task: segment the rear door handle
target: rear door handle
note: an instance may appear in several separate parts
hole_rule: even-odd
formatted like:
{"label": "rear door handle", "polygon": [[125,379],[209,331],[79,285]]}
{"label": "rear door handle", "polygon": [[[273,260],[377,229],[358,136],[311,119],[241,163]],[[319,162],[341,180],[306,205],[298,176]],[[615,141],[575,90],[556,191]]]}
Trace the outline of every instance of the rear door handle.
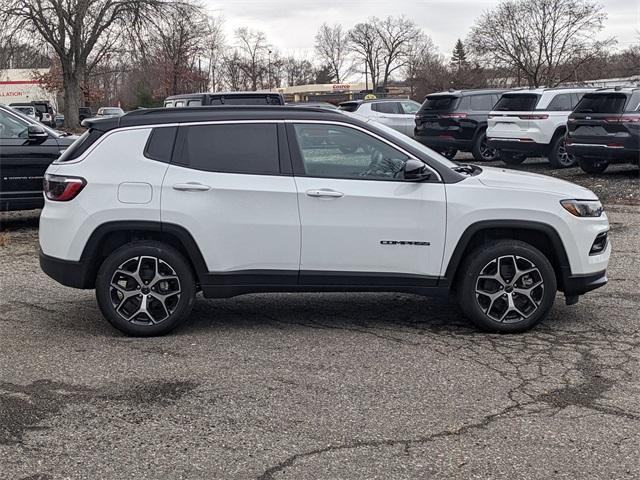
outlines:
{"label": "rear door handle", "polygon": [[172,188],[178,191],[185,191],[189,192],[190,191],[194,192],[201,191],[207,191],[212,190],[210,186],[198,183],[192,182],[187,183],[182,183],[174,184]]}
{"label": "rear door handle", "polygon": [[312,189],[306,191],[306,195],[312,197],[331,197],[336,198],[343,197],[344,193],[329,189]]}

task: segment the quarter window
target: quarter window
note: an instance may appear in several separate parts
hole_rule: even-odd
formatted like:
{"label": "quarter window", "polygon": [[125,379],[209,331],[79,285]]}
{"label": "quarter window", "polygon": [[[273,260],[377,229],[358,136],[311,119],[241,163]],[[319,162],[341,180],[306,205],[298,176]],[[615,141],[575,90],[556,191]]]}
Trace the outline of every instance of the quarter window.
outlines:
{"label": "quarter window", "polygon": [[310,177],[355,179],[366,180],[390,180],[403,178],[404,163],[408,160],[408,156],[400,152],[386,143],[356,129],[334,125],[320,124],[295,124],[295,130],[305,174]]}
{"label": "quarter window", "polygon": [[416,114],[419,110],[421,105],[415,102],[405,101],[407,102],[401,102],[402,107],[404,112],[404,114]]}
{"label": "quarter window", "polygon": [[176,151],[175,163],[197,169],[211,172],[272,175],[279,173],[279,158],[277,124],[213,124],[211,125],[195,125],[180,128]]}
{"label": "quarter window", "polygon": [[473,95],[470,97],[471,109],[474,111],[479,111],[486,112],[491,111],[494,104],[492,95]]}
{"label": "quarter window", "polygon": [[572,99],[570,93],[566,93],[564,94],[559,94],[554,97],[549,104],[546,110],[553,111],[569,111],[573,110],[572,105]]}

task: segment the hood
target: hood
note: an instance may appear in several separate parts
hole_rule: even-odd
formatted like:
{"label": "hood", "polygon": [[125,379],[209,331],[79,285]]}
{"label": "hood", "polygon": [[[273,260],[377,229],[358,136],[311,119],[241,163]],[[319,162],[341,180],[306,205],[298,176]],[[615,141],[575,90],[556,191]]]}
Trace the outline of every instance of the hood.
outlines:
{"label": "hood", "polygon": [[589,190],[573,183],[547,176],[521,171],[483,166],[482,171],[476,178],[484,185],[490,187],[529,191],[545,192],[558,195],[567,198],[587,200],[594,200],[598,197]]}

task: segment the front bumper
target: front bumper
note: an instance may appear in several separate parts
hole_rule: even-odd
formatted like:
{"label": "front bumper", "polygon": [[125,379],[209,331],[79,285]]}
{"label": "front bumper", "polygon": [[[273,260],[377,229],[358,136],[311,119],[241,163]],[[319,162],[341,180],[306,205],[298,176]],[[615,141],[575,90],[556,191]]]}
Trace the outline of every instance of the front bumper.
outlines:
{"label": "front bumper", "polygon": [[608,281],[606,274],[606,270],[600,272],[583,275],[568,275],[563,280],[563,293],[568,297],[572,297],[582,295],[605,285]]}

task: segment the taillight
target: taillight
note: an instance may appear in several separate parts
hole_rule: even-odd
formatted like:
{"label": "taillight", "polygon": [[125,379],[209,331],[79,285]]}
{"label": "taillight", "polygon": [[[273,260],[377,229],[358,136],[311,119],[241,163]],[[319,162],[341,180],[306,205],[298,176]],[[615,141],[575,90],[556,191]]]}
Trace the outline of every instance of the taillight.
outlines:
{"label": "taillight", "polygon": [[80,193],[87,183],[85,179],[78,177],[72,177],[46,174],[44,178],[43,187],[45,195],[49,200],[62,202],[72,200]]}
{"label": "taillight", "polygon": [[549,118],[549,115],[545,114],[529,114],[525,115],[518,115],[519,118],[525,120],[544,120]]}
{"label": "taillight", "polygon": [[605,121],[609,123],[640,123],[640,116],[634,115],[626,115],[628,116],[609,117],[605,117]]}
{"label": "taillight", "polygon": [[443,113],[438,115],[440,118],[459,119],[467,118],[467,114],[465,113]]}

